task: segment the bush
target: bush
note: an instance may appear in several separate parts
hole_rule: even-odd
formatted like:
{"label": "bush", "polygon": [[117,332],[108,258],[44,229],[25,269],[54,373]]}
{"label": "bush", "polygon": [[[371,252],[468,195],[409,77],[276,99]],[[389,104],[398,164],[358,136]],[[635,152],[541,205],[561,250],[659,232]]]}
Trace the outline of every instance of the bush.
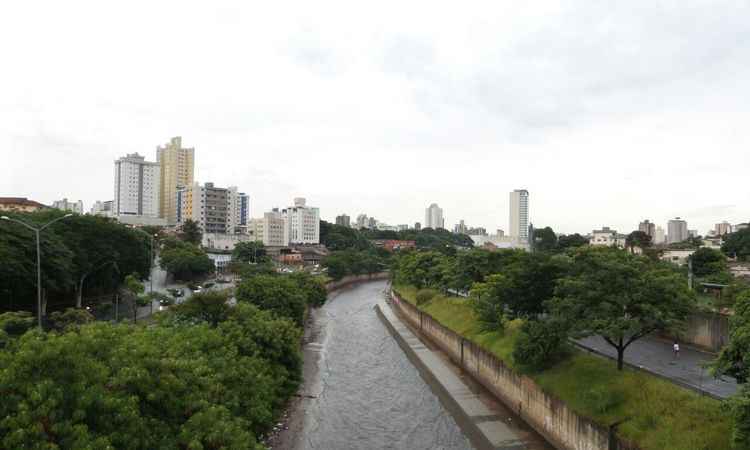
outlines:
{"label": "bush", "polygon": [[517,339],[514,344],[513,355],[514,361],[524,368],[531,371],[539,371],[551,366],[562,356],[567,336],[567,328],[563,322],[555,320],[547,320],[543,321],[528,321],[523,324]]}
{"label": "bush", "polygon": [[72,308],[67,308],[64,312],[57,311],[52,313],[49,317],[52,328],[57,331],[68,331],[74,329],[76,329],[82,325],[93,322],[95,319],[93,315],[88,311],[84,309]]}
{"label": "bush", "polygon": [[0,314],[0,330],[4,331],[11,336],[18,336],[24,334],[26,331],[35,326],[36,322],[35,318],[30,312],[24,311],[19,311],[15,312],[9,312]]}
{"label": "bush", "polygon": [[424,305],[432,300],[438,293],[435,289],[421,289],[417,292],[416,297],[416,302],[418,306]]}

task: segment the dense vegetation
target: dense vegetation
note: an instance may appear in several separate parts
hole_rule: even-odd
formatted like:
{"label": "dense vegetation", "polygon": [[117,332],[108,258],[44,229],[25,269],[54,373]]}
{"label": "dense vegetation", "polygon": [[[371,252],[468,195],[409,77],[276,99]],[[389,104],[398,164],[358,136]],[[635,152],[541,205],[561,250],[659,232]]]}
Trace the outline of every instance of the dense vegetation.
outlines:
{"label": "dense vegetation", "polygon": [[[148,235],[103,217],[86,215],[74,215],[57,222],[40,232],[42,283],[45,299],[58,307],[80,306],[84,296],[113,292],[120,285],[127,274],[138,273],[140,277],[147,277],[149,269],[150,244]],[[36,253],[34,233],[21,225],[2,220],[0,224],[0,278],[0,296],[3,300],[0,308],[33,310],[36,304]],[[21,220],[38,227],[65,214],[57,209],[33,213],[3,213],[11,218]]]}
{"label": "dense vegetation", "polygon": [[[115,325],[100,322],[67,327],[65,331],[44,333],[34,329],[16,338],[6,339],[5,349],[0,350],[0,442],[1,448],[191,448],[261,449],[257,437],[271,427],[274,419],[299,382],[301,361],[299,348],[300,330],[292,321],[244,302],[228,307],[226,295],[217,292],[194,295],[190,300],[159,316],[155,326]],[[23,317],[4,321],[4,330],[18,326]]]}
{"label": "dense vegetation", "polygon": [[[480,323],[470,300],[438,293],[419,307],[444,325],[495,354],[511,367],[527,373],[545,390],[559,398],[575,411],[605,426],[627,419],[618,428],[618,433],[645,450],[719,450],[730,448],[731,419],[720,402],[697,394],[666,381],[641,372],[626,369],[621,371],[610,361],[574,350],[565,344],[561,348],[554,345],[560,338],[559,328],[567,329],[566,324],[540,322],[517,319],[507,321],[503,330],[488,331]],[[418,289],[408,286],[396,286],[396,290],[406,299],[417,304]]]}
{"label": "dense vegetation", "polygon": [[387,253],[385,255],[374,250],[367,250],[359,251],[351,249],[333,252],[323,260],[323,265],[327,270],[328,276],[334,280],[339,280],[344,277],[350,275],[356,275],[369,274],[383,271],[387,269],[389,259]]}
{"label": "dense vegetation", "polygon": [[722,250],[727,256],[736,258],[741,261],[748,261],[750,258],[750,228],[746,228],[729,234],[724,238],[724,242],[722,246]]}
{"label": "dense vegetation", "polygon": [[190,242],[172,238],[167,239],[163,242],[160,256],[160,264],[162,268],[174,276],[176,280],[190,281],[204,277],[214,270],[214,263],[208,256],[205,251],[198,246]]}
{"label": "dense vegetation", "polygon": [[372,240],[408,240],[415,241],[417,248],[424,249],[431,249],[454,254],[456,247],[473,247],[473,242],[469,236],[462,234],[456,234],[444,229],[437,229],[425,228],[418,231],[414,229],[400,231],[363,229],[359,230],[326,222],[321,220],[320,231],[320,242],[332,251],[351,250],[368,250],[373,248]]}

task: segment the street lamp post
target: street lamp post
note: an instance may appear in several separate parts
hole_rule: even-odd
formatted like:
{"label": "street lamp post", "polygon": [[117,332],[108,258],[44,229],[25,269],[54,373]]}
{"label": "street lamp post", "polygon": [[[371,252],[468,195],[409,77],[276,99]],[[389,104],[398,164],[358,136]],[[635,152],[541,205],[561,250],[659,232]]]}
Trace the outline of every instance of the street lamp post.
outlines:
{"label": "street lamp post", "polygon": [[23,221],[5,216],[0,217],[0,219],[17,223],[24,226],[30,230],[34,231],[36,240],[37,266],[37,277],[38,323],[39,327],[42,328],[42,303],[41,296],[41,262],[40,239],[40,232],[49,226],[58,221],[72,216],[74,214],[68,214],[55,219],[38,228],[32,226]]}
{"label": "street lamp post", "polygon": [[[154,266],[153,264],[154,260],[153,256],[154,238],[155,235],[150,234],[143,230],[138,228],[132,228],[135,230],[148,236],[150,240],[150,265],[149,269],[150,269],[149,275],[150,285],[150,293],[153,293],[153,272]],[[150,303],[151,305],[151,313],[153,313],[153,298]]]}

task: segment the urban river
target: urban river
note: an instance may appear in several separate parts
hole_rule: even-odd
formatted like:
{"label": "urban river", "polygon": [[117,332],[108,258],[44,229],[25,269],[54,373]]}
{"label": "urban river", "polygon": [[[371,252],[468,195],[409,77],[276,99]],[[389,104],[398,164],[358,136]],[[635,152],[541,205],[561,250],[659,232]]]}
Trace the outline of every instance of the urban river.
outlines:
{"label": "urban river", "polygon": [[317,353],[316,373],[308,383],[305,394],[312,397],[305,407],[303,429],[297,439],[296,448],[301,450],[366,449],[434,449],[455,450],[472,449],[471,445],[452,417],[412,365],[373,309],[374,305],[383,298],[386,282],[370,282],[346,289],[332,295],[326,305],[316,312],[313,342],[307,343],[307,350]]}

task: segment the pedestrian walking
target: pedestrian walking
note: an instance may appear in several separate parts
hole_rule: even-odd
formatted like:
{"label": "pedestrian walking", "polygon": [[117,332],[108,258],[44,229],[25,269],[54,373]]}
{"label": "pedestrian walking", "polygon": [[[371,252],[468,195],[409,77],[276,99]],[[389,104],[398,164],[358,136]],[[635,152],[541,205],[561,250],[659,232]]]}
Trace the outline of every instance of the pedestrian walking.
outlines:
{"label": "pedestrian walking", "polygon": [[679,359],[679,356],[680,348],[679,344],[675,341],[673,345],[673,347],[674,355],[675,359]]}

